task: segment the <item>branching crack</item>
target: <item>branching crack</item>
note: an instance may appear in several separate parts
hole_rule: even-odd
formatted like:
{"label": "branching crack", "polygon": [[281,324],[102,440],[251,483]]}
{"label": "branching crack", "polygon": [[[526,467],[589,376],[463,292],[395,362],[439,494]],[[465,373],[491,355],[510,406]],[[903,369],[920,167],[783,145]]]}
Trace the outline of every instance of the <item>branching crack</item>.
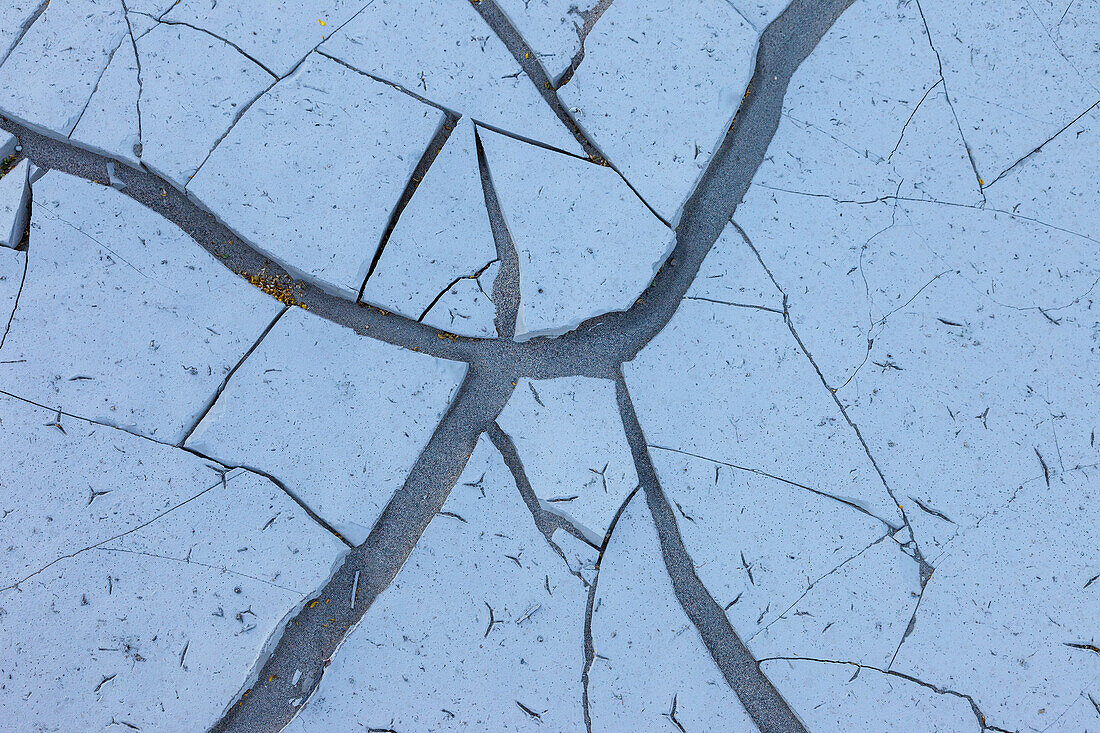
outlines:
{"label": "branching crack", "polygon": [[[829,393],[840,412],[858,439],[884,487],[901,514],[905,526],[911,526],[905,510],[886,480],[885,476],[871,452],[870,448],[859,429],[850,416],[834,390],[830,388],[821,370],[799,336],[789,312],[787,293],[773,277],[773,281],[783,294],[784,320],[796,343],[817,374],[823,386]],[[934,568],[925,560],[914,535],[913,548],[914,556],[920,566],[921,585],[923,589]],[[745,239],[763,265],[763,259],[755,246]],[[772,272],[765,266],[770,277]]]}
{"label": "branching crack", "polygon": [[493,264],[499,262],[499,258],[494,258],[471,274],[458,276],[444,287],[428,304],[422,311],[420,315],[417,319],[418,322],[423,322],[423,320],[437,303],[455,286],[464,279],[471,279],[476,280]]}

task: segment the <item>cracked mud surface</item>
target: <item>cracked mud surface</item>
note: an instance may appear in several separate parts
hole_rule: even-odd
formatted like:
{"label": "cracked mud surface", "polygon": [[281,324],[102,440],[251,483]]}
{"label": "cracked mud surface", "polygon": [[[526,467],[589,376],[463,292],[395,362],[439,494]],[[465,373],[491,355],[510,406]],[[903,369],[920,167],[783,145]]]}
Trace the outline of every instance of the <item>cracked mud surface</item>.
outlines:
{"label": "cracked mud surface", "polygon": [[1100,730],[1100,489],[1098,471],[1100,167],[1099,19],[1088,2],[954,3],[927,0],[686,3],[334,0],[272,3],[262,14],[240,1],[16,0],[0,10],[0,360],[0,730],[423,731],[468,730],[839,732],[936,730],[1074,733]]}

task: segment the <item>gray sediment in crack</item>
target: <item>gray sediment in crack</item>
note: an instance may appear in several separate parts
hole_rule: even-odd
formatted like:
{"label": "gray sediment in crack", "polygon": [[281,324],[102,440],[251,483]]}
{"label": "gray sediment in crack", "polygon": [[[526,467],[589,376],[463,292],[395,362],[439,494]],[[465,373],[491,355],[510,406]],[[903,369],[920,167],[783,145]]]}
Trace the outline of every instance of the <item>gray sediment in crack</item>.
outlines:
{"label": "gray sediment in crack", "polygon": [[500,267],[492,287],[492,300],[495,306],[495,328],[502,339],[512,339],[515,334],[520,304],[520,278],[518,254],[503,215],[488,166],[480,135],[475,129],[475,145],[485,204]]}
{"label": "gray sediment in crack", "polygon": [[[246,731],[250,733],[281,730],[300,708],[290,701],[307,699],[319,683],[327,660],[332,658],[341,642],[398,572],[433,517],[440,511],[451,489],[457,481],[482,432],[488,429],[510,394],[510,387],[472,365],[455,399],[405,483],[388,504],[365,542],[349,551],[329,582],[289,621],[256,678],[258,683],[239,697],[211,732]],[[291,684],[300,669],[298,684]]]}
{"label": "gray sediment in crack", "polygon": [[674,512],[660,487],[656,473],[649,456],[646,443],[629,397],[625,381],[620,375],[616,383],[619,407],[641,485],[659,537],[663,558],[678,601],[696,629],[714,661],[761,733],[807,733],[805,728],[786,702],[760,669],[755,658],[733,628],[725,612],[709,593],[695,572],[695,567],[682,542]]}
{"label": "gray sediment in crack", "polygon": [[[762,34],[750,87],[722,143],[683,210],[673,251],[646,291],[629,310],[597,316],[566,335],[517,343],[506,338],[490,340],[456,336],[391,313],[329,294],[306,282],[295,280],[182,193],[157,176],[44,135],[0,116],[0,127],[18,136],[26,156],[39,166],[108,184],[108,164],[114,164],[125,194],[176,224],[233,272],[249,279],[261,276],[278,281],[310,312],[373,338],[440,357],[467,362],[470,368],[457,396],[402,487],[390,501],[365,542],[351,550],[328,583],[290,619],[254,678],[255,684],[235,701],[212,731],[280,731],[298,710],[289,701],[307,698],[319,682],[328,658],[399,570],[433,516],[437,515],[481,434],[491,427],[519,377],[589,376],[616,379],[622,387],[621,362],[631,359],[666,325],[750,184],[776,130],[789,78],[851,0],[795,0]],[[714,658],[763,732],[805,730],[767,681],[721,611],[698,580],[676,532],[675,516],[657,485],[633,411],[629,409],[631,446],[647,474],[642,485],[661,533],[662,547],[678,596]],[[475,6],[497,34],[513,34],[504,41],[562,120],[576,131],[535,57],[516,52],[527,47],[491,0]],[[291,685],[296,669],[309,684]],[[599,160],[599,153],[580,135],[587,152]]]}
{"label": "gray sediment in crack", "polygon": [[500,454],[512,474],[520,494],[532,517],[536,527],[555,551],[565,556],[552,540],[553,531],[560,529],[572,535],[581,541],[590,544],[581,531],[571,522],[562,516],[543,509],[524,471],[521,460],[511,438],[494,421],[486,429],[487,435]]}
{"label": "gray sediment in crack", "polygon": [[588,157],[596,162],[606,160],[594,144],[583,132],[558,98],[552,82],[533,51],[505,14],[493,0],[479,0],[472,5],[485,22],[506,47],[524,72],[532,81],[544,99],[556,115],[575,137]]}

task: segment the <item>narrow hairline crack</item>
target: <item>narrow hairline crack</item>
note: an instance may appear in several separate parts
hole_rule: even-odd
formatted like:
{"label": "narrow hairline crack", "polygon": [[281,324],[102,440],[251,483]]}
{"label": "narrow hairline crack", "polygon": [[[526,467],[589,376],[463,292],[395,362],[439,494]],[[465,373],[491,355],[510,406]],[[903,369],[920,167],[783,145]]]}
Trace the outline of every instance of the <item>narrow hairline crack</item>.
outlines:
{"label": "narrow hairline crack", "polygon": [[238,473],[232,475],[227,471],[221,473],[220,479],[213,484],[184,500],[158,513],[148,520],[115,535],[67,554],[58,557],[50,561],[40,568],[6,586],[0,588],[0,593],[13,589],[42,573],[54,565],[65,560],[70,559],[82,553],[98,548],[107,543],[115,541],[125,536],[148,526],[174,511],[201,497],[216,488],[225,486],[229,480],[244,474]]}
{"label": "narrow hairline crack", "polygon": [[804,490],[823,498],[837,502],[864,515],[881,523],[891,530],[897,529],[885,519],[876,515],[869,510],[853,502],[823,491],[792,480],[775,475],[762,470],[739,465],[678,449],[648,443],[647,448],[676,453],[764,477]]}
{"label": "narrow hairline crack", "polygon": [[602,544],[598,551],[593,580],[589,586],[584,619],[584,628],[585,663],[581,674],[583,711],[587,733],[592,733],[589,692],[590,674],[596,655],[592,626],[600,569],[608,546],[619,521],[629,504],[642,489],[640,484],[628,494],[618,508],[609,525]]}
{"label": "narrow hairline crack", "polygon": [[[77,128],[90,105],[98,90],[101,82],[116,54],[122,46],[128,36],[128,31],[119,41],[118,45],[111,51],[97,77],[95,83],[84,104],[76,118],[68,128],[65,135],[70,138]],[[124,11],[124,19],[127,23],[127,31],[130,29]]]}
{"label": "narrow hairline crack", "polygon": [[929,46],[936,57],[939,77],[943,85],[944,95],[946,99],[965,149],[983,200],[985,200],[984,188],[985,184],[980,173],[974,156],[970,146],[963,132],[962,127],[949,92],[944,74],[942,59],[932,40],[932,33],[919,0],[915,1],[924,27]]}
{"label": "narrow hairline crack", "polygon": [[1003,730],[986,724],[986,719],[972,696],[934,685],[907,674],[887,669],[885,670],[872,666],[855,662],[809,657],[776,656],[759,659],[758,665],[771,661],[808,662],[845,665],[851,666],[897,677],[916,684],[940,694],[954,696],[965,700],[969,705],[979,724],[981,731],[991,730],[998,731]]}
{"label": "narrow hairline crack", "polygon": [[178,558],[149,552],[115,547],[93,546],[88,550],[110,553],[121,553],[137,555],[191,565],[219,571],[238,577],[249,579],[277,589],[283,590],[297,595],[307,591],[280,585],[268,580],[226,567],[205,563],[191,559]]}
{"label": "narrow hairline crack", "polygon": [[275,485],[304,510],[307,515],[323,528],[335,536],[346,545],[352,546],[347,540],[316,513],[281,481],[267,472],[245,465],[228,465],[195,449],[188,447],[182,443],[174,444],[139,433],[127,426],[116,425],[82,416],[43,404],[0,389],[0,394],[32,406],[55,413],[59,416],[120,432],[163,447],[185,452],[207,462],[210,468],[222,474],[226,474],[236,470],[246,471],[265,478]]}
{"label": "narrow hairline crack", "polygon": [[15,39],[0,58],[0,66],[4,66],[3,65],[18,46],[30,29],[43,14],[49,4],[50,0],[42,0],[35,10],[23,23]]}
{"label": "narrow hairline crack", "polygon": [[840,571],[849,564],[857,560],[873,547],[892,537],[892,532],[887,532],[829,570],[810,582],[799,596],[788,607],[765,624],[756,630],[746,639],[746,643],[750,642],[759,635],[767,631],[772,625],[781,620],[801,602],[817,584],[826,578]]}
{"label": "narrow hairline crack", "polygon": [[[30,258],[24,253],[23,270],[19,287],[16,293],[11,312],[4,327],[3,333],[0,337],[0,349],[1,351],[9,333],[17,311],[18,311],[20,300],[26,281],[27,272],[30,266]],[[30,217],[28,217],[28,228],[30,223]]]}
{"label": "narrow hairline crack", "polygon": [[266,337],[290,308],[290,306],[283,306],[249,347],[226,374],[212,397],[193,423],[185,432],[183,437],[178,444],[180,448],[184,447],[195,431],[213,408],[236,372],[255,351]]}
{"label": "narrow hairline crack", "polygon": [[263,63],[248,53],[236,43],[205,28],[183,21],[165,19],[163,16],[158,18],[148,13],[134,10],[135,14],[144,15],[159,24],[171,26],[173,25],[186,27],[215,39],[234,49],[244,57],[271,76],[275,81],[279,80],[279,76]]}
{"label": "narrow hairline crack", "polygon": [[[906,511],[888,483],[884,474],[874,457],[867,442],[834,390],[830,388],[823,373],[799,336],[789,312],[787,294],[764,262],[761,254],[740,228],[747,246],[752,249],[758,260],[783,295],[783,319],[796,343],[817,374],[822,385],[832,398],[837,408],[856,436],[888,495],[898,508],[903,521],[903,526],[911,527]],[[920,566],[921,585],[922,589],[928,581],[934,569],[932,565],[926,561],[920,549],[915,533],[913,539],[913,549],[915,558]]]}

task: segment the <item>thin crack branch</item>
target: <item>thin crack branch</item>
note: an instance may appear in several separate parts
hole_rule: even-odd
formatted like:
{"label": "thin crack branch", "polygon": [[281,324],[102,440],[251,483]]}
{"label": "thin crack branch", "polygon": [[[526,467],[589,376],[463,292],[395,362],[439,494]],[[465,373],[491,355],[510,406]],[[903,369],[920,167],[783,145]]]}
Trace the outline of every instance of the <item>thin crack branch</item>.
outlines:
{"label": "thin crack branch", "polygon": [[347,545],[351,546],[345,538],[318,515],[280,480],[263,470],[244,465],[230,466],[182,443],[178,445],[162,441],[136,432],[127,426],[119,426],[81,416],[42,404],[0,389],[0,394],[44,410],[55,412],[59,416],[118,431],[160,446],[186,452],[209,463],[210,467],[223,474],[239,469],[250,472],[268,479],[285,493],[306,512],[308,516]]}
{"label": "thin crack branch", "polygon": [[120,533],[70,553],[59,556],[37,570],[10,584],[0,588],[1,593],[17,587],[32,578],[40,574],[59,562],[72,558],[87,551],[99,548],[103,545],[117,540],[152,524],[172,512],[201,497],[213,489],[224,486],[239,474],[231,475],[222,472],[220,480],[177,504],[157,514],[150,519]]}
{"label": "thin crack branch", "polygon": [[178,446],[183,447],[217,402],[235,373],[254,352],[290,307],[285,305],[275,316],[228,372],[205,407],[191,426],[186,431]]}
{"label": "thin crack branch", "polygon": [[805,490],[818,496],[840,503],[865,515],[883,524],[889,528],[893,528],[889,522],[866,509],[850,501],[821,490],[754,468],[741,466],[705,456],[677,449],[653,444],[649,444],[648,448],[681,454],[738,470],[751,473],[784,483],[797,488]]}
{"label": "thin crack branch", "polygon": [[363,281],[359,289],[357,300],[362,301],[366,285],[377,268],[387,244],[404,210],[411,200],[430,167],[442,150],[459,120],[458,116],[446,112],[435,134],[426,147],[411,175],[402,193],[391,212],[387,225],[374,252]]}
{"label": "thin crack branch", "polygon": [[[355,547],[348,539],[317,513],[313,509],[282,481],[273,475],[261,469],[245,464],[241,464],[232,467],[253,473],[267,479],[281,490],[292,500],[316,523],[335,537],[349,548]],[[196,455],[202,456],[204,455],[193,449],[188,449]]]}
{"label": "thin crack branch", "polygon": [[319,55],[357,74],[390,87],[418,101],[441,111],[447,116],[453,118],[455,123],[462,116],[458,111],[450,109],[399,84],[365,71],[349,63],[318,48],[315,52]]}
{"label": "thin crack branch", "polygon": [[594,612],[600,568],[611,538],[618,523],[626,508],[641,489],[639,485],[629,493],[617,510],[610,523],[597,557],[594,577],[588,589],[583,631],[584,641],[585,662],[582,672],[581,680],[582,686],[582,703],[586,729],[586,733],[592,733],[589,690],[590,674],[596,654],[592,629],[592,621]]}
{"label": "thin crack branch", "polygon": [[270,587],[298,594],[305,592],[301,589],[286,587],[262,578],[225,567],[204,563],[191,559],[179,558],[143,551],[128,549],[96,546],[89,549],[101,552],[130,554],[159,559],[220,571],[234,576],[248,579],[259,582]]}
{"label": "thin crack branch", "polygon": [[778,309],[757,304],[731,302],[698,296],[685,296],[683,300],[692,300],[706,302],[734,307],[746,308],[767,311],[781,315],[782,311]]}
{"label": "thin crack branch", "polygon": [[135,101],[138,131],[138,147],[133,152],[139,159],[142,148],[143,132],[142,124],[141,103],[143,92],[143,80],[141,62],[133,32],[133,28],[130,18],[130,12],[124,0],[121,0],[134,55],[137,72],[138,93]]}
{"label": "thin crack branch", "polygon": [[[828,391],[837,407],[863,447],[864,451],[888,494],[897,506],[906,526],[910,525],[906,511],[887,482],[885,476],[871,452],[870,448],[856,424],[851,418],[835,392],[828,385],[823,373],[799,336],[788,311],[784,315],[784,320],[795,341],[817,374],[823,386]],[[921,585],[923,589],[934,568],[925,560],[914,535],[914,550],[915,558],[920,565]]]}
{"label": "thin crack branch", "polygon": [[[252,106],[260,99],[273,89],[279,80],[277,79],[270,83],[267,87],[260,91],[238,109],[228,127],[213,143],[203,159],[196,168],[194,173],[190,176],[192,180],[202,169],[222,143],[229,135]],[[186,190],[186,183],[184,187]]]}
{"label": "thin crack branch", "polygon": [[986,189],[996,183],[1021,164],[1032,156],[1040,152],[1046,145],[1054,140],[1071,127],[1083,117],[1090,113],[1100,105],[1100,99],[1092,104],[1070,121],[1053,135],[1013,163],[1004,170],[992,181],[986,185]]}
{"label": "thin crack branch", "polygon": [[[1050,41],[1052,45],[1067,64],[1071,67],[1081,80],[1095,91],[1100,92],[1100,88],[1096,86],[1088,75],[1082,73],[1075,63],[1067,56],[1055,39],[1051,29],[1046,26],[1041,17],[1035,9],[1031,0],[1026,0],[1028,6],[1036,20]],[[1062,17],[1059,21],[1059,26],[1066,15],[1064,12]],[[1069,8],[1072,4],[1072,0],[1069,7],[1067,5],[1066,12],[1068,12]]]}
{"label": "thin crack branch", "polygon": [[127,426],[117,425],[68,412],[55,407],[49,406],[7,391],[0,388],[0,395],[2,395],[53,413],[57,413],[66,418],[80,421],[88,424],[111,429],[169,448],[183,450],[206,460],[218,466],[220,470],[227,471],[232,468],[214,459],[198,453],[194,450],[156,439],[139,433]]}
{"label": "thin crack branch", "polygon": [[919,0],[915,1],[923,23],[928,43],[936,58],[940,81],[943,85],[944,93],[946,99],[965,149],[983,199],[985,200],[984,188],[985,184],[979,172],[977,164],[970,146],[967,141],[949,92],[943,70],[942,59],[932,40],[931,31]]}
{"label": "thin crack branch", "polygon": [[905,132],[915,116],[932,91],[938,86],[944,83],[943,78],[941,73],[940,79],[928,88],[918,102],[905,122],[897,140],[886,160],[888,163],[897,151],[903,141]]}
{"label": "thin crack branch", "polygon": [[[119,43],[110,53],[103,67],[99,72],[96,81],[77,118],[65,133],[66,137],[71,137],[89,107],[92,100],[95,96],[101,82],[115,55],[122,46],[125,41],[125,36],[119,40]],[[126,19],[128,28],[128,19]]]}
{"label": "thin crack branch", "polygon": [[561,102],[537,55],[527,43],[505,14],[493,0],[480,0],[472,6],[489,28],[503,44],[555,114],[571,133],[592,161],[607,161],[595,145],[583,132]]}
{"label": "thin crack branch", "polygon": [[[897,506],[906,527],[910,525],[906,511],[893,492],[870,450],[869,446],[856,425],[839,399],[835,391],[830,388],[822,372],[798,335],[789,313],[787,293],[773,276],[773,281],[783,294],[784,313],[783,319],[799,348],[803,353],[817,374],[822,384],[831,396],[838,409],[857,437],[874,469],[888,494]],[[933,572],[933,566],[925,560],[914,534],[913,547],[915,558],[920,566],[921,585],[922,589]],[[759,252],[746,235],[744,240],[753,250],[763,266],[764,261]],[[765,268],[771,277],[771,271],[765,266]]]}
{"label": "thin crack branch", "polygon": [[782,619],[802,601],[816,585],[826,578],[841,570],[850,563],[856,560],[874,546],[891,537],[890,533],[888,532],[836,566],[809,583],[797,599],[792,602],[786,609],[754,632],[748,637],[747,642],[751,642],[759,635],[765,632],[775,623]]}
{"label": "thin crack branch", "polygon": [[986,724],[986,719],[972,696],[952,690],[940,687],[903,673],[854,662],[833,660],[811,657],[792,657],[779,656],[764,658],[758,661],[760,665],[770,661],[807,662],[830,664],[847,665],[861,669],[866,669],[886,675],[890,675],[919,685],[942,695],[948,695],[960,698],[968,702],[972,711],[978,720],[981,730],[1002,730]]}
{"label": "thin crack branch", "polygon": [[911,634],[915,627],[920,606],[927,587],[927,583],[920,591],[918,598],[906,628],[887,666],[887,670],[891,670],[897,656],[900,652],[902,646]]}
{"label": "thin crack branch", "polygon": [[968,209],[987,213],[1002,214],[1011,218],[1029,222],[1057,231],[1072,235],[1100,245],[1100,240],[1084,233],[1064,228],[1046,221],[1014,212],[1010,210],[1000,209],[984,205],[975,205],[943,200],[887,194],[876,198],[864,200],[854,200],[840,199],[828,194],[787,189],[763,183],[756,183],[760,188],[785,193],[816,198],[825,198],[839,204],[849,204],[862,206],[893,202],[907,202]]}
{"label": "thin crack branch", "polygon": [[420,315],[416,320],[421,323],[435,305],[447,294],[450,289],[454,287],[463,280],[468,279],[476,280],[490,267],[495,263],[499,262],[499,258],[494,258],[471,274],[458,276],[445,286],[428,304],[422,311]]}

